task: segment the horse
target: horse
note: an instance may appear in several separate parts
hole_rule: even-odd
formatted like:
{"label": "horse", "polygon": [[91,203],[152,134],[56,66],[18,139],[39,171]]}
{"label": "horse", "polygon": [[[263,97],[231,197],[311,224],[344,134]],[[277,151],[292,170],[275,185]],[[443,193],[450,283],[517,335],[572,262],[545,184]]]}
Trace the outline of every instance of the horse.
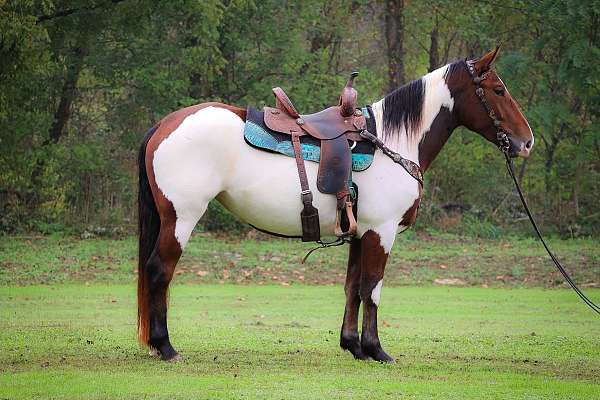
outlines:
{"label": "horse", "polygon": [[[146,133],[139,151],[139,189],[138,339],[155,355],[166,361],[176,361],[181,358],[171,344],[167,324],[167,292],[177,263],[197,222],[205,212],[210,201],[216,199],[237,218],[261,230],[288,236],[299,236],[302,230],[299,214],[303,204],[298,200],[298,173],[293,158],[258,150],[248,145],[243,138],[247,110],[230,105],[210,102],[181,109],[165,117]],[[494,68],[498,53],[498,48],[477,59],[464,59],[451,63],[397,89],[371,105],[379,136],[386,146],[415,163],[425,172],[456,128],[462,125],[495,145],[504,146],[511,157],[528,157],[534,143],[533,133],[527,121]],[[378,335],[377,312],[380,301],[386,262],[397,234],[415,223],[423,188],[408,172],[377,148],[370,168],[351,176],[360,188],[360,213],[355,236],[349,239],[349,253],[344,291],[346,299],[339,344],[358,360],[395,361],[383,349]],[[333,235],[336,221],[336,197],[315,192],[313,202],[320,211],[320,230],[323,235]],[[310,162],[305,166],[309,182],[315,183],[318,165]],[[358,316],[361,302],[363,306],[362,332],[358,333]]]}

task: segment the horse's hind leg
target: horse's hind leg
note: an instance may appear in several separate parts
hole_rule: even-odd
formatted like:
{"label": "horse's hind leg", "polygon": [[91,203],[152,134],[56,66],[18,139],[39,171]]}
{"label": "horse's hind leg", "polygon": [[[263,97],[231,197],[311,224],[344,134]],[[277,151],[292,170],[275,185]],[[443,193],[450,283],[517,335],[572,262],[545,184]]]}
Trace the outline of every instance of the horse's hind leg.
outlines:
{"label": "horse's hind leg", "polygon": [[167,227],[161,226],[161,230],[159,236],[155,249],[146,265],[147,283],[148,287],[149,333],[148,345],[157,352],[163,360],[176,360],[179,358],[177,353],[170,343],[167,325],[167,298],[169,285],[173,276],[174,270],[182,251],[174,236],[174,230]]}
{"label": "horse's hind leg", "polygon": [[367,359],[368,357],[363,353],[358,332],[358,317],[361,300],[359,292],[361,276],[361,239],[353,239],[350,244],[349,256],[347,270],[345,288],[346,302],[340,338],[340,347],[351,352],[356,359]]}

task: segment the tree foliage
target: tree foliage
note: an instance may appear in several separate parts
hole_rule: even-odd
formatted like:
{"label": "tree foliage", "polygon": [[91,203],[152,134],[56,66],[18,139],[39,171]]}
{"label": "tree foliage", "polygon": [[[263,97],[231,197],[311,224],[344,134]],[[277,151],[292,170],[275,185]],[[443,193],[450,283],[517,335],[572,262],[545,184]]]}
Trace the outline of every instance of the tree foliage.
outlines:
{"label": "tree foliage", "polygon": [[[134,218],[136,151],[144,131],[172,110],[205,101],[221,101],[242,106],[271,104],[270,87],[283,85],[303,110],[315,110],[333,103],[349,71],[361,70],[357,85],[363,102],[380,100],[393,80],[414,79],[457,58],[476,57],[501,42],[503,51],[497,69],[513,95],[521,104],[537,139],[532,157],[519,165],[521,178],[536,210],[547,225],[570,234],[599,233],[600,214],[598,210],[600,85],[600,0],[481,1],[394,1],[395,15],[390,19],[390,2],[370,0],[308,0],[304,1],[252,0],[176,0],[165,2],[146,0],[0,0],[0,170],[0,230],[36,229],[45,231],[93,224],[128,225]],[[421,217],[425,222],[452,229],[442,205],[461,204],[470,210],[466,219],[484,226],[511,226],[521,218],[497,150],[470,132],[456,132],[427,175],[426,200]],[[402,77],[388,67],[402,62]]]}

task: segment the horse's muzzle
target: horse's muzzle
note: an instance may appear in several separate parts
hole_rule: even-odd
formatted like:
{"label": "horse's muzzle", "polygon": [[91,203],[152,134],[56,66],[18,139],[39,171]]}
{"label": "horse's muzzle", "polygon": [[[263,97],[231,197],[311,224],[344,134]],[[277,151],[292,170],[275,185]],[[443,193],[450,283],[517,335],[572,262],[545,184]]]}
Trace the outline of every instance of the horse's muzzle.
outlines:
{"label": "horse's muzzle", "polygon": [[515,139],[509,136],[510,147],[509,150],[509,155],[511,158],[522,157],[526,158],[529,157],[532,146],[532,139],[526,142],[520,141],[522,140]]}

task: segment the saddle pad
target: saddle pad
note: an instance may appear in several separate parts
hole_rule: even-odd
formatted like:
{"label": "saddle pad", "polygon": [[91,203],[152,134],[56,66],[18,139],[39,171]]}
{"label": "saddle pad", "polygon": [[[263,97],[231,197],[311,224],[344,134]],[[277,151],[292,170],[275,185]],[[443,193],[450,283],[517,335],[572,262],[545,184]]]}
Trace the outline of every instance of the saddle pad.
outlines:
{"label": "saddle pad", "polygon": [[[294,157],[294,152],[291,140],[291,136],[277,132],[268,129],[264,123],[264,112],[255,109],[248,108],[244,134],[245,141],[251,146],[258,149],[270,152],[282,154],[290,157]],[[355,142],[349,141],[350,146],[355,146],[352,150],[352,170],[356,172],[365,170],[372,164],[375,147],[371,142],[365,141]],[[305,161],[320,162],[320,140],[314,138],[310,136],[306,135],[300,138],[303,157]],[[366,107],[363,112],[367,119],[367,124],[370,132],[375,133],[375,123],[368,109]]]}

